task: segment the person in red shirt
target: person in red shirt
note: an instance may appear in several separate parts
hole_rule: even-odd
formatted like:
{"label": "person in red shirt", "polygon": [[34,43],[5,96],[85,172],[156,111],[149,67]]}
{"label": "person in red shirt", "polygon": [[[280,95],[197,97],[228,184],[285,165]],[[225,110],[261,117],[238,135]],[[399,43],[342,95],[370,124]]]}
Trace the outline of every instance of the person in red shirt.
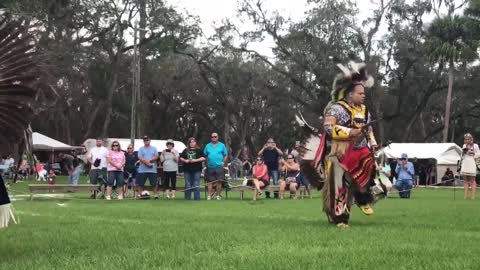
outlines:
{"label": "person in red shirt", "polygon": [[261,158],[260,156],[256,158],[256,163],[253,167],[253,177],[254,191],[254,195],[253,200],[256,201],[257,197],[261,195],[262,194],[261,189],[264,188],[269,185],[269,176],[267,167],[264,163],[262,157]]}

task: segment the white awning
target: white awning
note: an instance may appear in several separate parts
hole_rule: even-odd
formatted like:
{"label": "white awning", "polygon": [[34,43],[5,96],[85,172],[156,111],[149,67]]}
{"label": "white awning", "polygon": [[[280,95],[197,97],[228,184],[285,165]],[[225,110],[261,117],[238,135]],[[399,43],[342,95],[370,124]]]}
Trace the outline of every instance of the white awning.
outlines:
{"label": "white awning", "polygon": [[409,159],[435,159],[439,165],[455,165],[461,159],[462,149],[457,144],[453,143],[392,143],[387,147],[382,150],[386,155],[387,158],[395,159],[399,159],[403,153],[407,154]]}
{"label": "white awning", "polygon": [[33,148],[34,151],[48,150],[52,151],[73,150],[77,148],[78,148],[61,142],[44,135],[37,132],[33,132],[32,134]]}

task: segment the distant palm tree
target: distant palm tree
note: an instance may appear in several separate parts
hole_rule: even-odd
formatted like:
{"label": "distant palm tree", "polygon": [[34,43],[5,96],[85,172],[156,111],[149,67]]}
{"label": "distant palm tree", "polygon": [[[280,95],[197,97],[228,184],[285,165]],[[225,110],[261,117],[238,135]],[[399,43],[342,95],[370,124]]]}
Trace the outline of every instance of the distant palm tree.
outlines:
{"label": "distant palm tree", "polygon": [[435,19],[432,23],[428,30],[426,43],[430,58],[435,61],[448,63],[449,68],[448,77],[448,92],[446,100],[446,104],[443,134],[443,142],[447,142],[449,126],[454,77],[455,67],[455,63],[459,61],[471,61],[477,58],[478,39],[474,38],[474,33],[471,27],[471,20],[463,16],[449,15],[444,17]]}

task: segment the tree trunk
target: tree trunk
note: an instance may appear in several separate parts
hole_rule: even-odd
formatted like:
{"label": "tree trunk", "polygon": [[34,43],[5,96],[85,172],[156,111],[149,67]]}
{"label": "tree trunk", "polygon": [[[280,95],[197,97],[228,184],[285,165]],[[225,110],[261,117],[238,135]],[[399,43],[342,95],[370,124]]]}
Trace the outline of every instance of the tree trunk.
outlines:
{"label": "tree trunk", "polygon": [[[102,104],[101,102],[97,102],[97,104],[95,108],[91,114],[90,115],[89,120],[87,124],[87,127],[86,132],[84,136],[84,142],[89,137],[92,131],[92,128],[95,121],[97,117],[97,115],[100,109]],[[96,136],[98,136],[97,134]]]}
{"label": "tree trunk", "polygon": [[227,148],[228,150],[230,146],[230,114],[228,110],[225,110],[224,121],[224,142]]}
{"label": "tree trunk", "polygon": [[450,61],[449,69],[448,82],[448,91],[446,100],[445,119],[443,133],[443,138],[442,142],[447,142],[448,138],[449,125],[450,119],[450,114],[452,98],[453,87],[454,71],[454,65],[453,61]]}
{"label": "tree trunk", "polygon": [[102,134],[101,132],[103,138],[107,138],[108,133],[107,132],[110,125],[112,112],[113,112],[113,107],[112,103],[113,99],[113,95],[115,91],[117,84],[117,72],[115,69],[113,76],[112,81],[110,85],[106,103],[107,107],[105,119],[102,130]]}
{"label": "tree trunk", "polygon": [[[137,136],[142,136],[145,132],[144,128],[146,123],[150,120],[149,116],[144,108],[145,107],[143,103],[144,96],[142,92],[143,90],[141,82],[141,75],[145,69],[145,64],[146,50],[144,46],[139,46],[138,50],[139,54],[138,55],[139,59],[138,64],[139,64],[140,74],[138,77],[139,82],[138,83],[139,87],[137,95],[137,105],[138,105],[136,110],[137,116],[136,120],[137,130],[136,132]],[[146,28],[147,11],[146,8],[146,0],[139,0],[139,29],[139,42],[145,39],[146,33],[144,29]]]}

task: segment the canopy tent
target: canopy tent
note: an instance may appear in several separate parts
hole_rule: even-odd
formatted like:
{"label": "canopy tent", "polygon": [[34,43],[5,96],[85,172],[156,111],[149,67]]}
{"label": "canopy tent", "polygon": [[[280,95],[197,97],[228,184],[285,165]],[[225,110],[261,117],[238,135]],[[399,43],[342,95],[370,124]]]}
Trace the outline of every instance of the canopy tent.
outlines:
{"label": "canopy tent", "polygon": [[406,153],[409,159],[431,159],[435,160],[436,166],[437,184],[441,181],[440,177],[444,174],[446,169],[449,168],[453,171],[456,171],[457,164],[461,158],[462,150],[457,144],[453,143],[393,143],[383,149],[383,153],[385,153],[387,159],[399,159],[402,153]]}
{"label": "canopy tent", "polygon": [[[105,145],[109,150],[113,141],[119,141],[122,151],[126,151],[128,146],[132,140],[123,138],[106,138],[105,141]],[[155,147],[156,147],[159,152],[161,152],[166,148],[166,144],[167,140],[151,140],[150,144]],[[186,147],[184,143],[179,141],[174,141],[174,148],[178,153],[182,153]],[[83,144],[88,151],[96,145],[96,139],[87,139]],[[144,144],[142,139],[136,139],[134,145],[134,151],[138,151]]]}
{"label": "canopy tent", "polygon": [[39,133],[35,132],[32,133],[33,151],[63,151],[74,150],[80,147],[71,146],[51,138]]}

